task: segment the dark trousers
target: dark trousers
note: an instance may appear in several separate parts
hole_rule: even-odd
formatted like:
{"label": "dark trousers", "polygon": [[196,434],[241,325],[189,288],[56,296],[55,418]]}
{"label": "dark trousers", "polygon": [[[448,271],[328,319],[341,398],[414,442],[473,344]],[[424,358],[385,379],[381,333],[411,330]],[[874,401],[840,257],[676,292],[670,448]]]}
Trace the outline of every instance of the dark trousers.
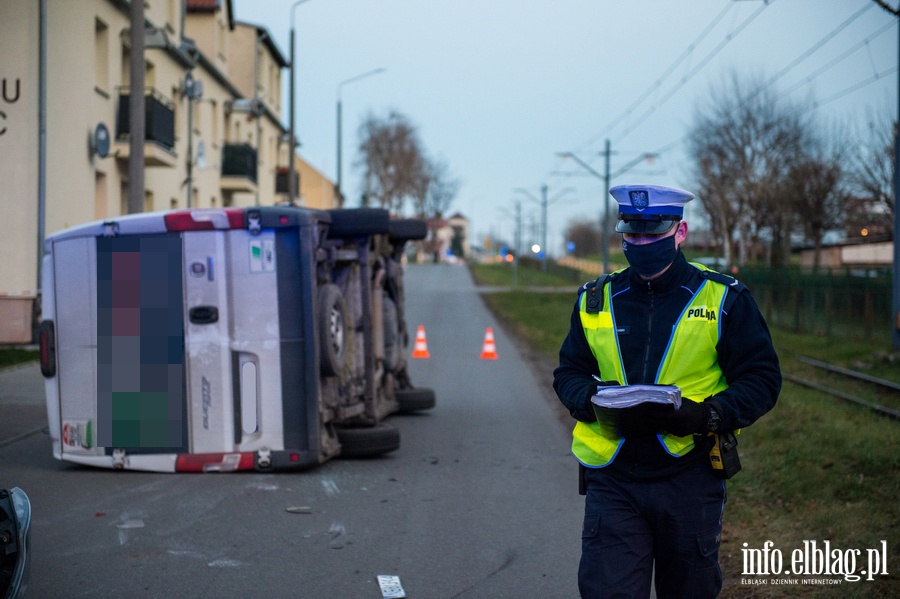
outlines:
{"label": "dark trousers", "polygon": [[600,469],[585,469],[586,497],[581,559],[578,578],[580,594],[584,599],[648,598],[655,564],[655,586],[658,599],[700,599],[716,597],[721,590],[722,577],[718,561],[725,493],[724,481],[716,478],[708,464],[701,461],[683,473],[663,481],[641,482],[616,479]]}

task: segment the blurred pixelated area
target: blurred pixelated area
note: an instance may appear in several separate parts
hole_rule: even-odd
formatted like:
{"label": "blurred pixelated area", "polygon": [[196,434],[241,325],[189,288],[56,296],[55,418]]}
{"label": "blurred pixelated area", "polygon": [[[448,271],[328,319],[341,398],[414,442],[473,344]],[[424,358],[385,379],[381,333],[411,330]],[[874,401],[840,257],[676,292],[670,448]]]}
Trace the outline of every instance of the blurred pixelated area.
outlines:
{"label": "blurred pixelated area", "polygon": [[178,236],[139,235],[97,239],[97,295],[98,417],[97,443],[102,447],[143,448],[182,448],[186,446],[184,372],[184,327],[182,310],[182,245]]}

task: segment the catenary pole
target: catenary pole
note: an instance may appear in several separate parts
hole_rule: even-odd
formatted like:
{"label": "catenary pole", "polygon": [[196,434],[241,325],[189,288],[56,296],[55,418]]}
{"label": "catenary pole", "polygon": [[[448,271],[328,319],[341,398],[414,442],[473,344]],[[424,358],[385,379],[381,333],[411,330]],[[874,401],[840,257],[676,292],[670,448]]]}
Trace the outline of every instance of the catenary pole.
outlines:
{"label": "catenary pole", "polygon": [[605,157],[605,171],[601,174],[572,152],[561,152],[557,154],[564,158],[572,158],[577,164],[596,177],[604,181],[604,193],[603,197],[604,203],[603,218],[601,224],[603,267],[603,272],[608,273],[610,268],[609,259],[609,225],[611,221],[609,206],[609,192],[611,179],[624,173],[642,161],[657,157],[659,154],[649,152],[642,154],[626,164],[614,173],[610,173],[610,157],[612,153],[610,147],[610,141],[608,138],[605,143],[605,149],[600,155]]}
{"label": "catenary pole", "polygon": [[[900,161],[900,70],[898,70],[898,117],[894,129],[894,200],[893,205],[894,217],[893,240],[894,245],[893,260],[893,310],[894,320],[893,325],[892,344],[894,349],[900,349],[900,209],[898,209],[898,199],[900,199],[900,169],[898,165]],[[898,22],[898,63],[900,63],[900,10],[898,10],[897,18]]]}

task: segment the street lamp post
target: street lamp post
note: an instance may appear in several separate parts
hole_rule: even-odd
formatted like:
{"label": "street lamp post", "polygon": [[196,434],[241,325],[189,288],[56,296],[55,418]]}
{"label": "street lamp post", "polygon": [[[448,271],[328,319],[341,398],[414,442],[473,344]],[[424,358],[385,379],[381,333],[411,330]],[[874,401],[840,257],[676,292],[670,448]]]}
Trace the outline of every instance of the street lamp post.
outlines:
{"label": "street lamp post", "polygon": [[605,172],[602,174],[596,171],[572,152],[562,152],[557,155],[566,158],[571,158],[583,168],[590,173],[604,181],[604,218],[601,224],[603,267],[603,272],[608,273],[610,268],[609,259],[609,224],[610,220],[609,199],[610,179],[622,174],[643,161],[654,158],[659,154],[653,153],[644,153],[626,164],[614,173],[610,173],[610,141],[608,138],[605,143],[605,149],[602,154],[605,158]]}
{"label": "street lamp post", "polygon": [[295,125],[295,39],[294,18],[295,10],[297,6],[310,0],[298,0],[291,5],[290,32],[290,89],[289,126],[290,130],[289,137],[289,152],[288,159],[289,163],[288,186],[289,202],[293,203],[294,199],[297,194],[296,183],[295,149],[296,145]]}
{"label": "street lamp post", "polygon": [[343,207],[342,177],[342,110],[341,89],[345,85],[355,81],[384,72],[386,68],[379,68],[360,74],[340,82],[337,86],[336,127],[336,149],[337,155],[336,159],[337,163],[336,168],[336,183],[339,207]]}

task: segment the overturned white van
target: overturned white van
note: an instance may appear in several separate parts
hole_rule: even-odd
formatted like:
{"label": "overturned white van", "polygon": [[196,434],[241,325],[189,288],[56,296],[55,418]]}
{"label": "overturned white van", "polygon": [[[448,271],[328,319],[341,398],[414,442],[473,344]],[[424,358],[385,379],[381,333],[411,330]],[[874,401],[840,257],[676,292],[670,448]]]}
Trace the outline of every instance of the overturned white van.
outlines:
{"label": "overturned white van", "polygon": [[[49,427],[56,459],[100,467],[170,472],[305,469],[341,454],[352,456],[379,455],[399,448],[399,431],[380,421],[400,407],[390,376],[386,376],[375,340],[383,338],[383,319],[373,317],[372,239],[380,234],[390,239],[388,212],[376,209],[325,211],[286,207],[183,210],[132,215],[75,227],[47,237],[42,272],[41,368],[45,378]],[[413,396],[422,395],[405,380],[404,385]]]}

